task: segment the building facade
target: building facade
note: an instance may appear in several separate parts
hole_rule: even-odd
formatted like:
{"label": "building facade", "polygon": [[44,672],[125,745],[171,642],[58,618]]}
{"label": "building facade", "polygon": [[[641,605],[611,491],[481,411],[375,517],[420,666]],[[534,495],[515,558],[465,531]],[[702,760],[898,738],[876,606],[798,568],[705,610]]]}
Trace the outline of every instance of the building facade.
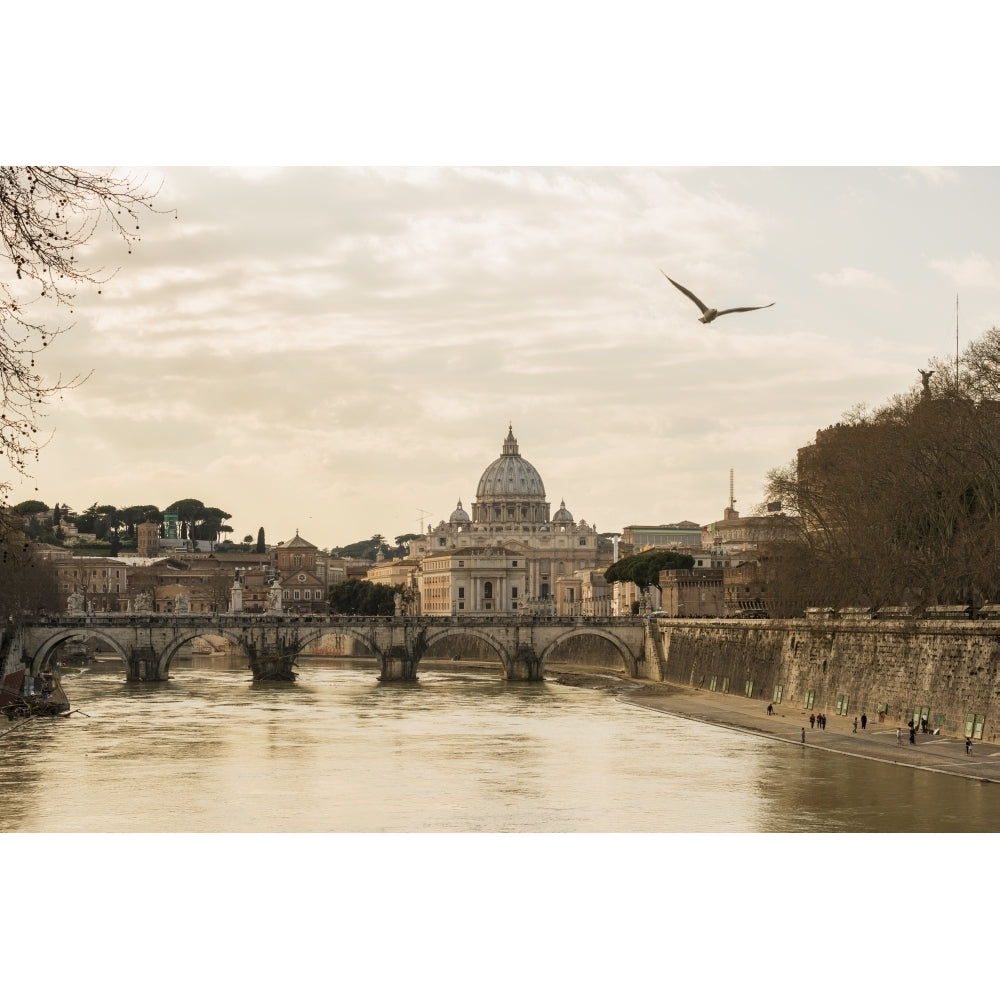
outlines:
{"label": "building facade", "polygon": [[[541,475],[521,453],[510,426],[499,457],[489,464],[480,477],[470,515],[460,500],[448,520],[427,528],[426,533],[410,543],[409,557],[419,559],[418,582],[422,614],[556,613],[556,582],[585,570],[602,569],[607,562],[596,527],[575,518],[563,501],[552,516]],[[581,600],[575,593],[573,605]]]}

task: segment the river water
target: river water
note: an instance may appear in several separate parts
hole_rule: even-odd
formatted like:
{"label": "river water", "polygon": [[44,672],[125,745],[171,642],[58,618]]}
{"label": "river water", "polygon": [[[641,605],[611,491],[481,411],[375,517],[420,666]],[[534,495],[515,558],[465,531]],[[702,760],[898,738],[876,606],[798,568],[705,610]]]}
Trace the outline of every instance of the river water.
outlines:
{"label": "river water", "polygon": [[63,680],[76,713],[67,718],[2,724],[0,743],[0,832],[879,832],[1000,830],[1000,794],[990,785],[828,753],[680,719],[619,701],[609,693],[555,684],[506,684],[496,666],[460,664],[422,667],[416,684],[380,684],[373,661],[326,658],[303,659],[295,684],[252,684],[244,660],[224,655],[173,661],[168,683],[127,684],[119,660],[100,661]]}

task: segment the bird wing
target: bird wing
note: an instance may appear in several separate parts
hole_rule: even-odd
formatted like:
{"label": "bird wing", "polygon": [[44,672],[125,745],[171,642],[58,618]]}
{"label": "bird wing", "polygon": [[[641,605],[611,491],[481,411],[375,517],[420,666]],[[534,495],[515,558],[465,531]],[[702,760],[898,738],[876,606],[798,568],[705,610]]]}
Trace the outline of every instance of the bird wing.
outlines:
{"label": "bird wing", "polygon": [[704,313],[708,312],[708,307],[690,291],[682,286],[665,274],[661,268],[661,272],[668,281],[684,294],[699,307],[702,311]]}
{"label": "bird wing", "polygon": [[736,307],[717,311],[719,316],[730,313],[752,311],[759,309],[767,308],[776,304],[773,302],[764,306],[750,307]]}

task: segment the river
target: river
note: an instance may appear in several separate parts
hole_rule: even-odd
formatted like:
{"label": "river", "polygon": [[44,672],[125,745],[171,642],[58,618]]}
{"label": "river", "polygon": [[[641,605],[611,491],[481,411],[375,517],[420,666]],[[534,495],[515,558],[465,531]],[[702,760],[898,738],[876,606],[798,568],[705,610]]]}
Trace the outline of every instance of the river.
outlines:
{"label": "river", "polygon": [[121,662],[101,659],[63,681],[76,713],[64,719],[34,719],[16,728],[4,720],[0,742],[0,832],[608,832],[959,832],[1000,830],[1000,799],[996,786],[829,753],[805,752],[798,746],[681,719],[619,701],[609,693],[554,683],[506,684],[495,665],[423,664],[416,684],[380,684],[373,661],[333,658],[303,658],[295,684],[253,684],[241,657],[198,656],[173,662],[168,683],[126,684]]}

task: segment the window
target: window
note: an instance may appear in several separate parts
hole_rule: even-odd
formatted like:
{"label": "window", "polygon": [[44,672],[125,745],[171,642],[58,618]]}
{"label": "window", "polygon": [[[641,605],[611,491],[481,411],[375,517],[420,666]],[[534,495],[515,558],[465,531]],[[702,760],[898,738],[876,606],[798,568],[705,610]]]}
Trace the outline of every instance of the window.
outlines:
{"label": "window", "polygon": [[464,560],[459,560],[458,563],[459,568],[464,568],[465,564]]}
{"label": "window", "polygon": [[461,600],[465,598],[465,586],[458,586],[458,598]]}
{"label": "window", "polygon": [[484,585],[484,589],[483,594],[484,598],[488,600],[493,598],[493,586],[492,582],[486,582]]}
{"label": "window", "polygon": [[587,541],[585,537],[581,537],[578,543],[582,546],[586,546],[587,542]]}
{"label": "window", "polygon": [[513,586],[511,592],[512,599],[516,600],[518,597],[518,588],[515,586]]}

